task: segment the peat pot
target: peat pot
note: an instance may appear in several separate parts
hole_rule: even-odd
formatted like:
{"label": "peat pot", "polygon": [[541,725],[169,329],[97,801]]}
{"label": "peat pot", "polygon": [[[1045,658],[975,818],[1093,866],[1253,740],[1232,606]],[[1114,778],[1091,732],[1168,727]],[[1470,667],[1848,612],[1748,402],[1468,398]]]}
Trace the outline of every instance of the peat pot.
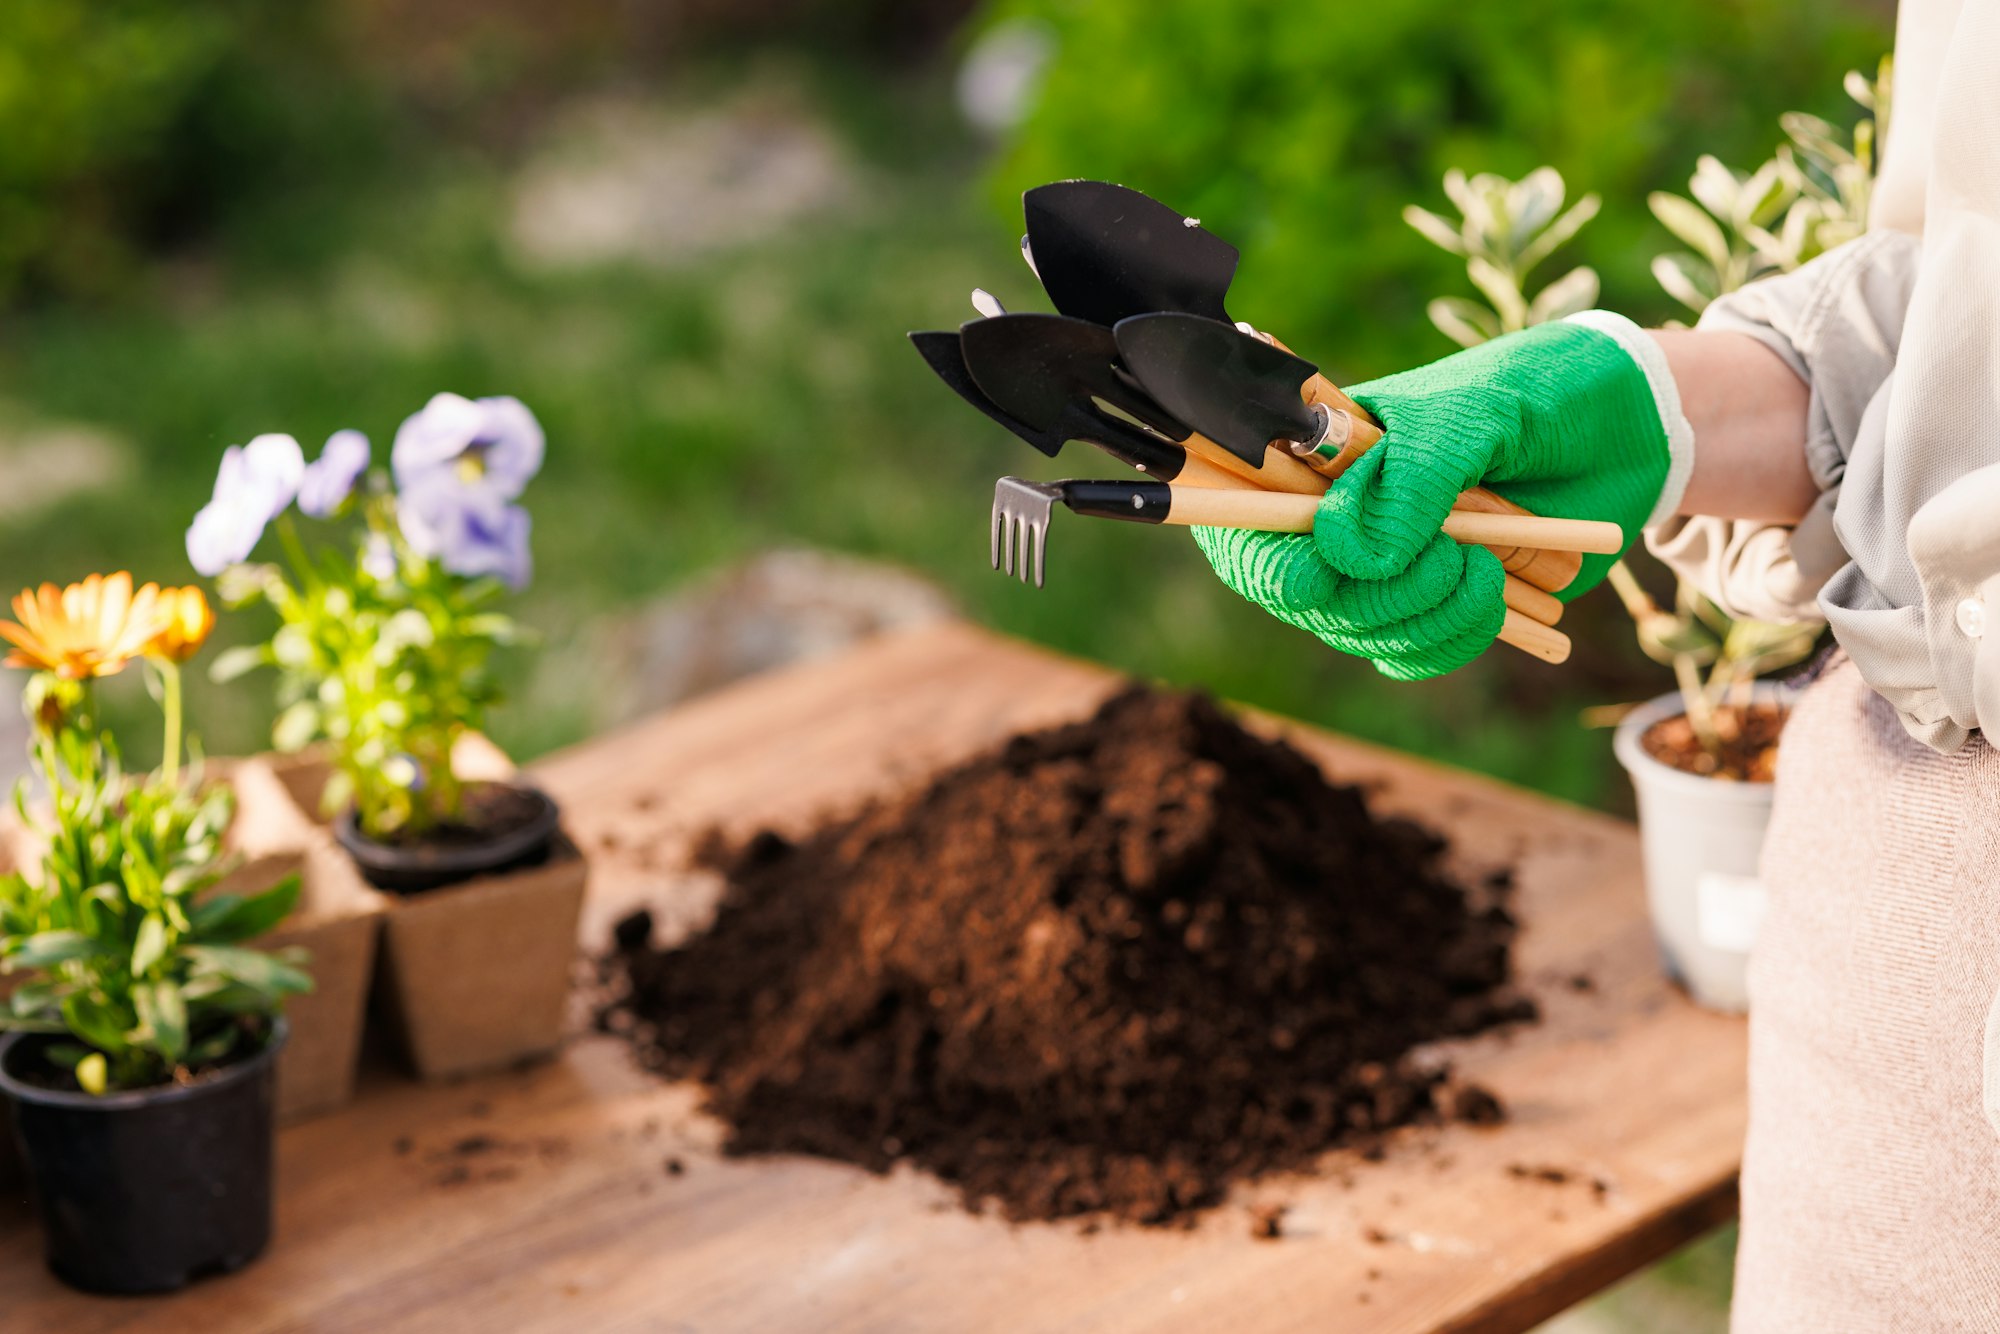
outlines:
{"label": "peat pot", "polygon": [[[392,846],[362,837],[349,816],[324,823],[320,799],[331,768],[324,752],[256,758],[238,784],[246,807],[277,825],[315,827],[330,850],[336,843],[363,877],[382,889],[385,908],[376,983],[379,1010],[421,1077],[439,1079],[506,1067],[551,1053],[560,1042],[588,863],[562,828],[558,806],[543,793],[520,783],[507,759],[482,738],[470,738],[453,760],[462,779],[505,783],[531,795],[537,813],[488,843],[425,848]],[[267,816],[262,808],[275,804],[284,808]]]}
{"label": "peat pot", "polygon": [[[1747,1010],[1746,968],[1765,909],[1765,892],[1759,876],[1759,860],[1771,812],[1773,785],[1717,779],[1686,772],[1655,759],[1644,750],[1639,738],[1654,724],[1685,712],[1678,691],[1655,699],[1633,710],[1616,728],[1613,749],[1636,789],[1648,907],[1665,968],[1701,1006],[1737,1014]],[[1780,684],[1759,682],[1752,698],[1759,703],[1787,703],[1788,695]]]}
{"label": "peat pot", "polygon": [[0,1089],[12,1105],[19,1149],[39,1204],[49,1267],[61,1280],[87,1292],[138,1295],[176,1290],[202,1277],[236,1271],[259,1257],[271,1232],[275,1061],[288,1036],[281,1019],[263,1050],[192,1083],[96,1095],[42,1088],[22,1078],[54,1035],[19,1034],[0,1042]]}

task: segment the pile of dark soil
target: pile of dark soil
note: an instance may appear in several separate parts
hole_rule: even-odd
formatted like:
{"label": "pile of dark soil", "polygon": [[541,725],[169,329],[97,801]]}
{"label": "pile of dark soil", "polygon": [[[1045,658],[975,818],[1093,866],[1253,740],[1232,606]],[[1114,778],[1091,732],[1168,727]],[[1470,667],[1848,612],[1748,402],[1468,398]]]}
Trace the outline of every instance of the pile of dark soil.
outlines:
{"label": "pile of dark soil", "polygon": [[1716,709],[1717,750],[1708,749],[1684,713],[1654,723],[1640,737],[1641,746],[1654,759],[1685,772],[1731,781],[1767,783],[1774,782],[1779,740],[1788,712],[1776,704],[1760,702],[1746,707],[1726,706]]}
{"label": "pile of dark soil", "polygon": [[1128,689],[1085,723],[1017,737],[907,797],[793,843],[771,833],[706,853],[730,881],[713,928],[673,951],[653,950],[643,915],[621,924],[603,1026],[629,1035],[649,1068],[705,1081],[733,1153],[807,1152],[883,1170],[904,1159],[954,1184],[974,1209],[990,1203],[1015,1220],[1103,1213],[1143,1223],[1183,1222],[1248,1177],[1310,1166],[1323,1152],[1417,1120],[1500,1118],[1490,1093],[1452,1086],[1440,1061],[1411,1056],[1417,1045],[1533,1016],[1533,1005],[1506,990],[1514,922],[1500,903],[1505,875],[1466,890],[1440,873],[1441,841],[1410,822],[1373,819],[1358,789],[1331,785],[1301,753],[1249,734],[1205,697]]}

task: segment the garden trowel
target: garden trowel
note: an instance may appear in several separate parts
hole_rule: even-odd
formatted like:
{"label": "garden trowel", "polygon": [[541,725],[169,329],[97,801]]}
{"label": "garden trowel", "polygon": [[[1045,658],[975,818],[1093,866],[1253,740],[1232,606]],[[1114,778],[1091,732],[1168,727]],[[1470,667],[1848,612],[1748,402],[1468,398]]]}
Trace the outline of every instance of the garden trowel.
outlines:
{"label": "garden trowel", "polygon": [[1115,338],[1110,329],[1084,320],[1050,314],[1019,313],[969,322],[959,331],[964,364],[978,388],[1005,413],[1043,431],[1054,430],[1069,410],[1085,419],[1143,425],[1210,467],[1259,487],[1313,495],[1322,494],[1326,483],[1317,473],[1281,451],[1261,451],[1248,460],[1193,431],[1120,369]]}
{"label": "garden trowel", "polygon": [[1095,408],[1087,398],[1065,398],[1057,403],[1052,395],[1011,395],[1007,408],[994,400],[973,379],[965,364],[961,333],[954,331],[919,331],[908,334],[912,343],[937,375],[965,401],[1043,453],[1053,458],[1068,440],[1084,440],[1124,463],[1163,481],[1178,479],[1190,485],[1232,485],[1234,476],[1190,456],[1184,447],[1133,423]]}
{"label": "garden trowel", "polygon": [[1059,312],[1109,326],[1131,315],[1167,310],[1193,313],[1229,323],[1224,301],[1240,258],[1235,247],[1168,206],[1136,190],[1103,181],[1067,180],[1036,187],[1023,195],[1027,231],[1023,250],[1032,252],[1032,266]]}

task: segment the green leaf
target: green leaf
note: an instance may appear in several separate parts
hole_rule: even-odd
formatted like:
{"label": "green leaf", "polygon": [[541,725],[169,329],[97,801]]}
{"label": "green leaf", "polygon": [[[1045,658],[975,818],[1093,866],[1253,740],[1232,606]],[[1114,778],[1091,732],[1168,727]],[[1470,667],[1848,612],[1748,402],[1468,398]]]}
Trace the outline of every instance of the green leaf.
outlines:
{"label": "green leaf", "polygon": [[268,890],[253,896],[218,895],[198,905],[192,914],[190,934],[196,942],[206,944],[233,944],[262,935],[282,922],[295,907],[301,892],[301,878],[293,873]]}
{"label": "green leaf", "polygon": [[88,995],[76,994],[67,998],[62,1005],[63,1020],[71,1031],[101,1051],[124,1051],[129,1045],[125,1023],[106,1005]]}
{"label": "green leaf", "polygon": [[1585,196],[1552,223],[1522,251],[1518,261],[1519,268],[1524,273],[1529,272],[1575,236],[1582,227],[1598,215],[1602,200],[1594,193]]}
{"label": "green leaf", "polygon": [[1415,205],[1409,205],[1403,211],[1403,220],[1433,244],[1455,255],[1464,255],[1466,250],[1457,228],[1440,216]]}
{"label": "green leaf", "polygon": [[168,944],[168,935],[165,921],[158,915],[149,913],[141,922],[134,941],[130,967],[135,977],[143,977],[150,973],[165,955]]}
{"label": "green leaf", "polygon": [[1455,297],[1436,298],[1427,305],[1427,312],[1434,325],[1443,333],[1462,347],[1475,347],[1500,335],[1499,323],[1492,311],[1468,299]]}
{"label": "green leaf", "polygon": [[1583,266],[1572,270],[1543,289],[1531,304],[1527,318],[1530,326],[1562,319],[1595,306],[1600,290],[1598,275],[1589,267]]}
{"label": "green leaf", "polygon": [[1528,304],[1521,292],[1516,278],[1482,257],[1474,256],[1467,264],[1468,276],[1488,300],[1499,317],[1503,329],[1514,330],[1525,326]]}
{"label": "green leaf", "polygon": [[224,945],[198,945],[187,948],[186,954],[199,970],[215,973],[275,998],[287,994],[310,992],[314,987],[309,974],[267,953]]}
{"label": "green leaf", "polygon": [[1698,313],[1706,308],[1718,293],[1719,281],[1715,272],[1694,256],[1682,254],[1656,256],[1652,263],[1652,274],[1666,292]]}
{"label": "green leaf", "polygon": [[273,660],[267,645],[231,647],[217,654],[209,668],[209,677],[213,682],[225,684],[235,680],[258,668],[271,664]]}
{"label": "green leaf", "polygon": [[1727,263],[1730,251],[1729,242],[1720,225],[1707,213],[1686,198],[1659,190],[1647,196],[1649,207],[1662,224],[1680,240],[1718,268]]}
{"label": "green leaf", "polygon": [[108,1064],[102,1052],[92,1052],[77,1062],[74,1072],[78,1084],[85,1092],[98,1096],[104,1095],[108,1086]]}
{"label": "green leaf", "polygon": [[154,1045],[160,1056],[170,1065],[178,1065],[186,1054],[188,1017],[185,1003],[180,989],[169,983],[139,984],[132,989],[135,1009],[141,1023],[151,1031]]}
{"label": "green leaf", "polygon": [[312,701],[302,700],[291,705],[282,711],[273,724],[272,736],[274,747],[281,752],[292,753],[303,749],[319,735],[321,726],[320,711]]}
{"label": "green leaf", "polygon": [[15,944],[9,956],[9,963],[15,967],[44,968],[71,961],[108,957],[112,952],[104,945],[79,931],[60,930],[40,932],[21,939]]}

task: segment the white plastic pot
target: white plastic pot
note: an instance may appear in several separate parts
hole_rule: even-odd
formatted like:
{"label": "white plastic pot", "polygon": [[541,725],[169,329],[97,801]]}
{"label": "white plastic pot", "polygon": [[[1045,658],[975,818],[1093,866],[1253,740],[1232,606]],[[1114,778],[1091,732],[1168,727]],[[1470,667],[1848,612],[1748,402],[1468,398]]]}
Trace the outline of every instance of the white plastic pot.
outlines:
{"label": "white plastic pot", "polygon": [[[1639,741],[1651,725],[1685,712],[1679,692],[1659,697],[1632,711],[1615,730],[1614,752],[1632,780],[1637,797],[1649,910],[1666,969],[1702,1006],[1737,1014],[1748,1008],[1745,980],[1748,958],[1764,914],[1766,895],[1757,871],[1772,805],[1772,784],[1717,779],[1684,772],[1651,757]],[[1757,702],[1788,702],[1788,692],[1775,683],[1758,683],[1753,690]]]}

